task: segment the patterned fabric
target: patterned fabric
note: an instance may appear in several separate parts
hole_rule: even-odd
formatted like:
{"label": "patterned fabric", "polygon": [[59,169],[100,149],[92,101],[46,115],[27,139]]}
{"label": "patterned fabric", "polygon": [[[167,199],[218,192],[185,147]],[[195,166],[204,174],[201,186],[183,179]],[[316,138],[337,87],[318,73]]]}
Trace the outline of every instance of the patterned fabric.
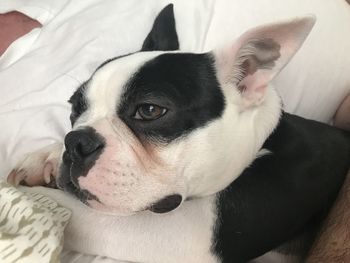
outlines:
{"label": "patterned fabric", "polygon": [[71,212],[54,201],[40,194],[32,193],[22,193],[15,188],[3,181],[0,181],[0,263],[32,263],[36,262],[41,263],[54,263],[59,262],[60,253],[62,249],[63,237],[63,231],[69,220]]}

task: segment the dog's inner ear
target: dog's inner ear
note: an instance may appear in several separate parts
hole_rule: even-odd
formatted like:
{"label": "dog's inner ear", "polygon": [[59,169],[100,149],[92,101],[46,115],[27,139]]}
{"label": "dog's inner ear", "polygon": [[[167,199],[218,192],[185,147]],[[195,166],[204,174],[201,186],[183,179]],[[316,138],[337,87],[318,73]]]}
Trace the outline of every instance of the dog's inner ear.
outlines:
{"label": "dog's inner ear", "polygon": [[160,12],[155,20],[151,30],[144,41],[141,51],[165,51],[178,50],[179,48],[178,36],[177,35],[175,21],[173,8],[173,4],[169,4]]}
{"label": "dog's inner ear", "polygon": [[290,60],[300,47],[313,27],[315,20],[313,17],[306,17],[283,23],[273,24],[252,29],[244,34],[233,44],[220,50],[214,51],[218,78],[226,86],[238,89],[241,95],[243,107],[259,105],[264,99],[267,87],[271,81]]}

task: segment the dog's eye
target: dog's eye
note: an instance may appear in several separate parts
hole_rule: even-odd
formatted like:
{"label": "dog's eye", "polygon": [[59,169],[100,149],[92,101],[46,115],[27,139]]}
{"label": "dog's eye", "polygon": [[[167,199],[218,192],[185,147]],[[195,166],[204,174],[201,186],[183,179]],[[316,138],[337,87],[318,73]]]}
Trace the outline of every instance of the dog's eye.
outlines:
{"label": "dog's eye", "polygon": [[143,104],[138,107],[136,112],[134,118],[140,120],[146,120],[148,121],[157,119],[164,115],[167,111],[167,109],[153,104]]}

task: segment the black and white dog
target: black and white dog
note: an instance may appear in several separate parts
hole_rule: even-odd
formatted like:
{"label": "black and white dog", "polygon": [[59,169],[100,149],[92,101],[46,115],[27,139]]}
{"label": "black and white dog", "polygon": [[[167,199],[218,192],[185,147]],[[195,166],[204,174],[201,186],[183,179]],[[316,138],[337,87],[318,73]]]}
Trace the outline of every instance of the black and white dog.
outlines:
{"label": "black and white dog", "polygon": [[[280,98],[269,83],[297,52],[313,26],[315,18],[307,17],[256,28],[247,32],[236,41],[220,49],[201,54],[180,52],[172,6],[168,5],[161,11],[143,45],[141,51],[108,60],[74,93],[70,100],[72,107],[71,119],[73,130],[66,135],[64,144],[52,145],[26,157],[9,175],[9,181],[16,183],[23,181],[30,185],[48,183],[53,174],[59,188],[73,195],[92,208],[116,215],[131,215],[129,225],[138,216],[145,219],[135,223],[133,235],[125,239],[126,223],[115,232],[120,233],[117,247],[111,244],[109,256],[138,262],[245,262],[276,248],[282,253],[303,256],[313,238],[319,224],[334,200],[350,165],[350,135],[331,127],[282,112]],[[103,224],[94,226],[103,232]],[[303,246],[297,239],[307,240]],[[166,214],[157,216],[149,211]],[[287,243],[298,246],[280,246]]]}

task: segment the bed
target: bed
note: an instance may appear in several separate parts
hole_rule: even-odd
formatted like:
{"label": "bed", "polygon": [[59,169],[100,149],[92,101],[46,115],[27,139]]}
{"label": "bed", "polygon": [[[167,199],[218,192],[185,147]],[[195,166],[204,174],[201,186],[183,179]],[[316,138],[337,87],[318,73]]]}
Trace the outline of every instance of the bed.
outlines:
{"label": "bed", "polygon": [[[0,178],[5,178],[18,159],[26,153],[60,140],[70,128],[69,118],[70,110],[67,101],[75,89],[91,75],[98,65],[109,58],[139,50],[145,36],[150,29],[154,18],[162,7],[170,2],[165,0],[131,0],[127,1],[117,0],[1,0],[0,5],[0,13],[17,10],[40,22],[43,27],[34,29],[14,42],[10,46],[0,58],[0,85],[1,89],[0,110],[1,131],[0,136]],[[343,0],[326,1],[322,0],[286,0],[282,1],[272,0],[238,0],[234,1],[226,0],[217,1],[213,0],[189,1],[174,0],[176,23],[181,50],[199,52],[208,51],[237,37],[247,29],[256,25],[290,18],[294,16],[314,13],[318,19],[314,29],[302,48],[274,82],[283,100],[286,111],[320,121],[330,123],[339,104],[350,91],[350,35],[347,28],[341,25],[350,25],[350,6]],[[72,251],[64,250],[61,254],[61,262],[118,262],[101,256],[90,256]]]}

